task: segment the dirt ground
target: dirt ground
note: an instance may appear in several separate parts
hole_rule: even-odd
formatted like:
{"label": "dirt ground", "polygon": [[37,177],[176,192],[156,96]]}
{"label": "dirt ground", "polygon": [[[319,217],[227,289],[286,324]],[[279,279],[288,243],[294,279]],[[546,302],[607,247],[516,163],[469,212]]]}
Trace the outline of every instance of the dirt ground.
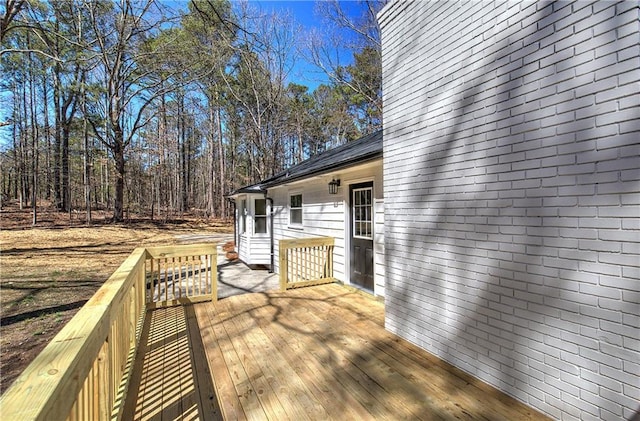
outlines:
{"label": "dirt ground", "polygon": [[29,210],[19,210],[15,203],[5,204],[0,213],[0,393],[4,392],[22,371],[136,247],[143,246],[176,244],[176,236],[217,234],[234,232],[231,224],[227,222],[184,217],[179,220],[163,223],[140,219],[118,224],[108,223],[109,214],[102,212],[93,212],[94,225],[86,227],[82,215],[59,213],[49,209],[41,209],[37,227],[31,227],[31,214]]}

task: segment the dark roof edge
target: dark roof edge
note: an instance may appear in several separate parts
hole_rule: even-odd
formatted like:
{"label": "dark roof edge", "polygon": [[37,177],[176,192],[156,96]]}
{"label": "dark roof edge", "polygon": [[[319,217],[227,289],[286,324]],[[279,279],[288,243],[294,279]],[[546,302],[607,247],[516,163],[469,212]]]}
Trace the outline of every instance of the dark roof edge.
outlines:
{"label": "dark roof edge", "polygon": [[331,166],[327,166],[317,170],[294,177],[286,179],[275,180],[271,182],[265,181],[262,185],[265,189],[291,183],[337,170],[352,166],[355,164],[365,164],[382,157],[383,153],[380,151],[361,156],[348,161],[343,161]]}
{"label": "dark roof edge", "polygon": [[245,193],[263,194],[267,192],[266,188],[264,188],[264,185],[260,183],[249,186],[246,186],[235,190],[225,195],[225,197],[230,198],[238,194]]}
{"label": "dark roof edge", "polygon": [[[382,129],[353,141],[334,148],[301,162],[281,172],[250,186],[244,186],[230,193],[226,197],[231,197],[240,194],[265,194],[268,188],[279,186],[313,177],[330,172],[361,164],[365,164],[383,156]],[[340,159],[345,156],[352,155],[347,159]],[[367,151],[362,154],[362,150]]]}

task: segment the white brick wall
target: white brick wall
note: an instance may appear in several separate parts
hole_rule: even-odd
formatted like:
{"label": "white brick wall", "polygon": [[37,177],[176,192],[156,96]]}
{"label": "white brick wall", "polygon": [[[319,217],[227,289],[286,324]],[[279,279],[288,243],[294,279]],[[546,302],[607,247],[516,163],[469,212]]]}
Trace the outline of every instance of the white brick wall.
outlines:
{"label": "white brick wall", "polygon": [[561,420],[629,420],[640,407],[640,29],[638,2],[517,2],[418,1],[390,3],[379,16],[383,43],[385,243],[386,261],[386,322],[387,328],[548,415]]}

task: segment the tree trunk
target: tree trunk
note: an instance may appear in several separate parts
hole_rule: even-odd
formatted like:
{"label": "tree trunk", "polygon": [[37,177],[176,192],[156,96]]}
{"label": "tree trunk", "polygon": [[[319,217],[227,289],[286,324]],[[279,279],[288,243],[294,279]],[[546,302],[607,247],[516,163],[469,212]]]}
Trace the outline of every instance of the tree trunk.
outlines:
{"label": "tree trunk", "polygon": [[29,128],[28,123],[27,96],[26,91],[27,89],[26,82],[22,82],[22,100],[23,112],[21,120],[22,122],[22,127],[19,139],[20,139],[20,151],[19,169],[20,191],[20,210],[24,209],[27,205],[29,194],[28,190],[30,183],[27,171],[27,145]]}
{"label": "tree trunk", "polygon": [[53,175],[54,197],[56,209],[61,210],[63,209],[63,202],[61,186],[61,177],[62,145],[62,126],[61,103],[60,80],[59,81],[60,69],[60,65],[56,63],[54,67],[54,88],[53,92],[54,96],[55,114],[54,149],[54,166]]}
{"label": "tree trunk", "polygon": [[187,210],[188,204],[188,188],[189,178],[187,137],[185,124],[184,107],[184,96],[181,95],[178,101],[178,114],[177,118],[178,132],[180,164],[180,175],[179,179],[180,185],[180,199],[179,208],[181,213]]}
{"label": "tree trunk", "polygon": [[115,134],[113,153],[114,157],[116,174],[115,187],[114,207],[113,222],[122,222],[124,219],[124,191],[125,169],[124,142],[122,131],[116,129]]}
{"label": "tree trunk", "polygon": [[65,115],[62,131],[61,158],[61,181],[60,179],[62,211],[70,212],[71,208],[70,185],[69,153],[69,142],[71,126],[71,120],[67,120]]}
{"label": "tree trunk", "polygon": [[45,185],[45,199],[50,199],[52,190],[51,167],[51,146],[49,116],[47,80],[46,75],[44,73],[42,82],[43,94],[43,108],[44,130],[46,148],[45,153],[45,166],[46,170]]}
{"label": "tree trunk", "polygon": [[86,225],[91,225],[92,221],[91,208],[91,172],[92,164],[89,146],[89,138],[87,117],[86,108],[86,93],[83,87],[82,98],[83,128],[84,146],[84,193],[85,199],[86,221]]}
{"label": "tree trunk", "polygon": [[213,106],[211,98],[209,98],[208,117],[208,152],[209,156],[207,162],[207,176],[205,184],[206,188],[207,215],[212,217],[215,213],[215,199],[216,177],[215,178],[216,170],[216,161],[215,157],[216,151],[214,136],[215,127]]}
{"label": "tree trunk", "polygon": [[225,185],[226,175],[225,173],[223,135],[223,131],[221,113],[220,107],[218,107],[216,115],[217,119],[218,127],[217,134],[218,132],[218,149],[219,171],[219,184],[220,190],[219,194],[220,204],[220,214],[221,218],[226,218],[227,215],[225,203]]}
{"label": "tree trunk", "polygon": [[36,225],[38,220],[37,217],[37,210],[38,174],[38,140],[39,134],[37,118],[37,111],[35,87],[35,76],[31,72],[29,81],[30,89],[30,105],[31,123],[32,127],[31,132],[32,137],[31,150],[31,177],[32,181],[31,194],[32,218],[32,226]]}
{"label": "tree trunk", "polygon": [[[20,116],[20,110],[19,101],[14,101],[14,103],[12,133],[13,147],[12,146],[13,168],[14,172],[13,183],[13,189],[11,189],[11,181],[9,184],[9,191],[13,199],[18,198],[19,162],[18,152],[19,140],[19,122],[21,121]],[[17,84],[14,89],[14,97],[19,99]]]}

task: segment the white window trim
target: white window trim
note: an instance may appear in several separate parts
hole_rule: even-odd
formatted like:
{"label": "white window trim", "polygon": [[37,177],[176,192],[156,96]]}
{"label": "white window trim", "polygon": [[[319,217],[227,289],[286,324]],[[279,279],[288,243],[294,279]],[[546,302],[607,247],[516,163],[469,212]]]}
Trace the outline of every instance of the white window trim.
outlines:
{"label": "white window trim", "polygon": [[[371,208],[371,221],[364,221],[371,224],[371,232],[370,236],[365,236],[352,234],[353,238],[367,240],[374,240],[375,236],[374,228],[375,226],[375,208],[374,187],[368,187],[364,188],[360,188],[352,190],[352,196],[357,192],[369,190],[371,193],[371,204],[369,205]],[[355,214],[350,222],[352,225],[352,233],[356,233],[356,226],[355,228],[356,219],[355,221]],[[353,201],[353,197],[349,199]]]}
{"label": "white window trim", "polygon": [[[253,219],[253,229],[252,229],[254,237],[260,237],[269,236],[269,225],[268,221],[269,217],[269,201],[264,198],[260,198],[258,197],[253,199]],[[264,233],[260,233],[256,232],[257,223],[256,220],[258,216],[265,218],[265,226],[266,230]],[[256,203],[257,200],[265,200],[265,215],[257,215],[256,208],[257,210]]]}
{"label": "white window trim", "polygon": [[[302,229],[304,225],[304,194],[300,191],[289,191],[287,198],[287,209],[288,227],[295,229]],[[300,209],[301,215],[301,223],[291,222],[291,209]],[[301,208],[291,208],[291,196],[301,195]]]}
{"label": "white window trim", "polygon": [[238,224],[241,237],[247,235],[247,226],[248,204],[248,198],[245,196],[240,199],[239,216],[239,224]]}

